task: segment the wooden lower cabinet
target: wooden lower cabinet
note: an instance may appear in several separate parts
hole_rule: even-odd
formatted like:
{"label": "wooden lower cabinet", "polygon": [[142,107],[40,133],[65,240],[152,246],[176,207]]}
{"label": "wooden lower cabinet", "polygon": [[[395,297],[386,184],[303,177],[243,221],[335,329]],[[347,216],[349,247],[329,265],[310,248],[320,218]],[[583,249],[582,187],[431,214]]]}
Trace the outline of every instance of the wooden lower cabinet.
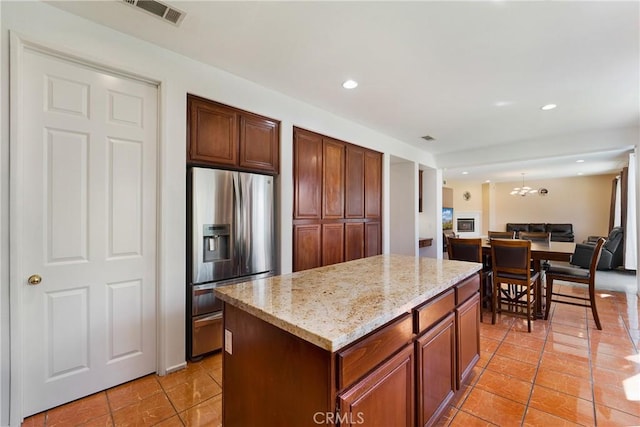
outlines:
{"label": "wooden lower cabinet", "polygon": [[349,261],[362,258],[364,257],[364,223],[345,223],[345,254],[344,261]]}
{"label": "wooden lower cabinet", "polygon": [[338,397],[339,409],[336,416],[339,420],[341,426],[355,426],[386,427],[390,426],[403,427],[414,427],[414,352],[413,345],[409,344],[393,357],[371,372]]}
{"label": "wooden lower cabinet", "polygon": [[381,224],[379,223],[367,222],[369,223],[365,223],[365,257],[373,256],[378,255],[382,253],[381,234]]}
{"label": "wooden lower cabinet", "polygon": [[322,224],[322,265],[324,266],[343,262],[344,258],[344,224],[340,223],[335,224]]}
{"label": "wooden lower cabinet", "polygon": [[294,225],[293,234],[294,245],[297,249],[293,254],[293,270],[297,271],[319,267],[322,265],[322,259],[321,224],[310,224],[306,225]]}
{"label": "wooden lower cabinet", "polygon": [[456,315],[457,361],[457,385],[459,389],[462,383],[467,379],[480,356],[479,317],[480,311],[480,298],[477,291],[473,296],[456,308],[455,315]]}
{"label": "wooden lower cabinet", "polygon": [[416,340],[417,380],[417,400],[418,426],[424,426],[432,425],[447,407],[456,392],[456,359],[455,314],[451,313]]}

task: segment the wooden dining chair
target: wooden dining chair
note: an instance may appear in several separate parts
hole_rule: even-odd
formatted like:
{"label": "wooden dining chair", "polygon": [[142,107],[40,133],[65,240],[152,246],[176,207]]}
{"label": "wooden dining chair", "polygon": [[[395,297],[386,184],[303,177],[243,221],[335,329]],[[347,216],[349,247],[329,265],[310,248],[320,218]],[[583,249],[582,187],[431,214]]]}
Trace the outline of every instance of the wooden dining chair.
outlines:
{"label": "wooden dining chair", "polygon": [[514,231],[509,231],[505,232],[499,231],[488,231],[488,238],[491,239],[497,238],[504,239],[515,239],[515,236],[516,232]]}
{"label": "wooden dining chair", "polygon": [[492,307],[492,324],[495,323],[496,315],[498,311],[502,312],[506,306],[506,311],[515,315],[524,315],[527,319],[528,332],[531,332],[531,321],[535,315],[534,305],[537,296],[535,292],[536,281],[539,276],[539,272],[534,272],[530,269],[531,251],[531,242],[527,240],[515,240],[497,239],[491,241],[492,266],[493,272]]}
{"label": "wooden dining chair", "polygon": [[[522,240],[527,240],[548,245],[550,244],[551,232],[527,232],[521,231],[517,237]],[[542,269],[541,272],[544,278],[545,271],[549,268],[549,264],[547,260],[540,260]],[[531,268],[534,268],[533,261],[532,262]]]}
{"label": "wooden dining chair", "polygon": [[[551,302],[560,303],[590,308],[592,312],[597,329],[602,330],[601,324],[597,310],[595,294],[595,275],[605,239],[601,237],[597,240],[595,249],[591,246],[587,249],[592,252],[591,259],[588,270],[574,265],[570,263],[552,263],[546,273],[546,301],[545,320],[548,319],[551,306]],[[588,297],[581,296],[573,294],[557,292],[553,291],[554,280],[559,280],[582,284],[588,286]],[[581,251],[584,244],[577,244],[572,259]]]}
{"label": "wooden dining chair", "polygon": [[490,299],[492,287],[492,271],[490,267],[486,266],[483,262],[482,247],[482,239],[478,238],[454,238],[450,237],[448,240],[448,258],[452,260],[467,261],[472,262],[483,263],[483,269],[481,271],[480,302],[481,300],[480,316],[480,320],[483,321],[483,307],[486,301],[491,308],[491,299]]}
{"label": "wooden dining chair", "polygon": [[518,238],[522,240],[528,240],[534,242],[547,243],[547,245],[550,241],[551,232],[527,232],[521,231]]}

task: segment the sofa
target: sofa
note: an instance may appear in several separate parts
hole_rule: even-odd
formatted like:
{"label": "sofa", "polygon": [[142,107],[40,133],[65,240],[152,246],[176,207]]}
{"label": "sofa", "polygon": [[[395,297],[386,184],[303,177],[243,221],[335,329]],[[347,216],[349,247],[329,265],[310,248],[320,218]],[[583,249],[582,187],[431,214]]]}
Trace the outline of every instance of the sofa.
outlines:
{"label": "sofa", "polygon": [[574,236],[572,224],[560,223],[506,223],[506,231],[516,231],[516,239],[521,231],[530,232],[549,232],[551,241],[570,242],[574,242]]}

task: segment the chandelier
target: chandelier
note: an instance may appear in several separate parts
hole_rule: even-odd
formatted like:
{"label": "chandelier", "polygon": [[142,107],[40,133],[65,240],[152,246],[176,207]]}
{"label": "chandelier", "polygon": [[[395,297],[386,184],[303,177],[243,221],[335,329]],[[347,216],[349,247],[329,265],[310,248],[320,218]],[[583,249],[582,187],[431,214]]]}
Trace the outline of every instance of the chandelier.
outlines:
{"label": "chandelier", "polygon": [[528,194],[534,194],[538,192],[538,190],[532,188],[524,185],[524,173],[522,173],[522,186],[520,187],[514,187],[512,191],[511,190],[510,195],[514,195],[525,196]]}

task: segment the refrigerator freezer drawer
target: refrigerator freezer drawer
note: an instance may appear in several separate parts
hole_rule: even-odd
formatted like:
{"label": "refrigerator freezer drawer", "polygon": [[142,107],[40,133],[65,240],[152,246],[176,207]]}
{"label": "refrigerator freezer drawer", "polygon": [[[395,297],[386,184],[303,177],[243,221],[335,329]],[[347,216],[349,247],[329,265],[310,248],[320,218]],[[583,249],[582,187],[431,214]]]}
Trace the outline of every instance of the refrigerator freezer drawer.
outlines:
{"label": "refrigerator freezer drawer", "polygon": [[223,306],[222,301],[215,297],[215,285],[201,285],[192,287],[192,316],[199,316],[210,313],[221,311]]}
{"label": "refrigerator freezer drawer", "polygon": [[222,332],[223,324],[222,312],[218,312],[212,315],[199,318],[194,318],[192,322],[192,357],[196,357],[222,348]]}

